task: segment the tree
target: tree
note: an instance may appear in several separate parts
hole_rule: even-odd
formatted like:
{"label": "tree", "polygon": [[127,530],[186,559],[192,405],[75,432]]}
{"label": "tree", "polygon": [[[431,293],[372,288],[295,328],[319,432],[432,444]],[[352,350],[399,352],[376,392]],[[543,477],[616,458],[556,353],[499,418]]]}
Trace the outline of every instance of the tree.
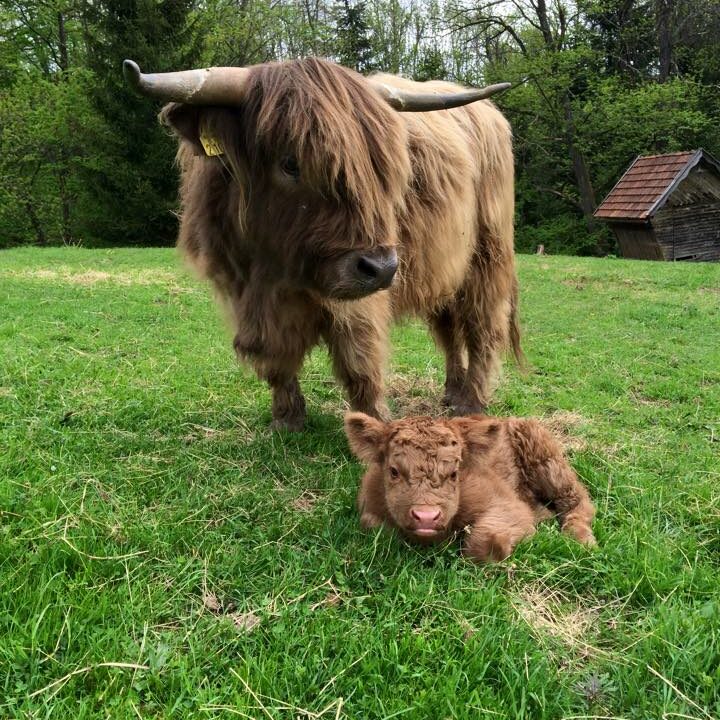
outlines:
{"label": "tree", "polygon": [[[588,231],[593,232],[596,226],[593,216],[596,205],[596,198],[584,150],[578,136],[580,108],[596,64],[595,53],[582,45],[583,30],[578,8],[567,4],[561,0],[548,7],[546,0],[513,0],[510,4],[499,0],[490,0],[481,5],[470,8],[458,5],[454,10],[455,26],[465,30],[472,28],[484,42],[494,42],[500,39],[514,50],[514,56],[507,60],[502,70],[509,71],[515,77],[528,76],[541,102],[540,116],[554,129],[559,129],[558,138],[565,148],[567,161],[561,164],[567,167],[574,180],[578,206],[582,212]],[[488,62],[488,70],[496,73],[502,68],[492,67]]]}
{"label": "tree", "polygon": [[[78,0],[18,0],[6,4],[0,18],[0,34],[3,38],[3,53],[11,57],[0,77],[0,81],[5,86],[4,101],[0,110],[0,132],[3,151],[0,164],[3,168],[0,192],[11,203],[1,212],[0,229],[6,224],[5,240],[18,241],[30,236],[40,243],[61,241],[66,244],[77,242],[83,234],[83,218],[78,213],[78,204],[83,202],[86,193],[78,176],[83,162],[95,154],[86,141],[87,134],[98,125],[98,116],[86,99],[92,76],[83,69],[86,57],[83,36],[83,4]],[[22,212],[25,217],[21,222],[15,215]]]}
{"label": "tree", "polygon": [[174,143],[157,122],[156,115],[159,107],[136,95],[125,83],[122,74],[122,61],[127,57],[134,59],[141,67],[160,72],[192,66],[200,59],[202,24],[198,16],[192,14],[193,0],[97,0],[89,9],[86,37],[88,48],[88,64],[94,75],[95,83],[91,93],[92,100],[110,132],[110,136],[88,138],[91,143],[104,142],[106,162],[85,169],[85,179],[97,204],[94,220],[97,237],[111,244],[172,244],[176,234],[175,203],[177,183],[173,166]]}
{"label": "tree", "polygon": [[362,0],[356,0],[352,6],[348,0],[343,0],[342,4],[336,6],[336,19],[337,35],[336,52],[339,62],[360,72],[368,72],[374,68],[370,30],[366,17],[366,5]]}

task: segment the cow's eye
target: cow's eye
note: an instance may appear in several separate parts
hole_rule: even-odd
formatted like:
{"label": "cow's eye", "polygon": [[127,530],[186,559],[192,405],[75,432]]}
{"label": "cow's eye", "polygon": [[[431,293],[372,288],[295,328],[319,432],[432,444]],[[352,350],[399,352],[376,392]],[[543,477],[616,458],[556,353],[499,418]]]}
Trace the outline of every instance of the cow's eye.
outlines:
{"label": "cow's eye", "polygon": [[399,470],[395,467],[391,466],[389,469],[390,474],[391,478],[395,479],[399,478],[400,472],[399,474]]}
{"label": "cow's eye", "polygon": [[296,180],[298,180],[300,176],[300,169],[296,158],[292,155],[288,155],[283,157],[280,163],[280,170],[288,176]]}
{"label": "cow's eye", "polygon": [[457,479],[458,474],[456,470],[450,474],[450,479],[454,481]]}

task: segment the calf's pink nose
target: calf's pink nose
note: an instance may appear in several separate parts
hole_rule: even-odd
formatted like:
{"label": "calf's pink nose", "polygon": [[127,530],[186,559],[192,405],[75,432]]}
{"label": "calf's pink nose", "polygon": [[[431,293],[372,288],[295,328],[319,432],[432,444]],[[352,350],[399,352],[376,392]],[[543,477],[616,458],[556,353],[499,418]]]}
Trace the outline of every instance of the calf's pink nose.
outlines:
{"label": "calf's pink nose", "polygon": [[420,526],[427,526],[432,527],[436,521],[440,518],[441,512],[440,508],[435,506],[419,506],[411,508],[411,516],[418,522]]}

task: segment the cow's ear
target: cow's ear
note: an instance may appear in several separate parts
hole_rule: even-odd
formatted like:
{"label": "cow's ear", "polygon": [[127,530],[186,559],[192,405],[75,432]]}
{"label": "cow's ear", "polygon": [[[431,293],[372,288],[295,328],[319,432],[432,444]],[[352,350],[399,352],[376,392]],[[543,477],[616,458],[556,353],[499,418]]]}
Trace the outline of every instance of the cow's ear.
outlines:
{"label": "cow's ear", "polygon": [[456,433],[461,437],[464,442],[464,454],[478,455],[482,454],[491,448],[495,443],[498,437],[501,427],[501,423],[491,418],[479,417],[468,417],[464,418],[453,418],[451,422]]}
{"label": "cow's ear", "polygon": [[352,412],[345,415],[345,431],[352,451],[358,459],[368,464],[377,460],[383,454],[386,437],[386,424],[364,413]]}
{"label": "cow's ear", "polygon": [[163,107],[158,117],[162,125],[170,128],[181,139],[188,141],[201,150],[200,137],[200,133],[201,107],[186,104],[171,102]]}
{"label": "cow's ear", "polygon": [[205,155],[209,157],[223,155],[230,149],[230,164],[237,153],[238,108],[214,106],[199,106],[177,103],[169,103],[161,111],[159,115],[160,122],[171,129],[178,138],[191,144],[196,155]]}

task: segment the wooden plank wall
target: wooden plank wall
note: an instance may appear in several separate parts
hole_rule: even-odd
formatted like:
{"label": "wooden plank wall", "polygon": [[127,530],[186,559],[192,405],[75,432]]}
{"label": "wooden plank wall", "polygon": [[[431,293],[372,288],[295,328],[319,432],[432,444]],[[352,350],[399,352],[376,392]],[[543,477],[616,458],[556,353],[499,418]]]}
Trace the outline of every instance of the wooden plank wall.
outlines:
{"label": "wooden plank wall", "polygon": [[674,207],[668,204],[653,217],[652,224],[658,242],[667,260],[720,260],[720,203],[715,202],[682,207]]}
{"label": "wooden plank wall", "polygon": [[635,259],[662,260],[666,259],[651,227],[645,224],[612,223],[611,225],[619,244],[621,257]]}

